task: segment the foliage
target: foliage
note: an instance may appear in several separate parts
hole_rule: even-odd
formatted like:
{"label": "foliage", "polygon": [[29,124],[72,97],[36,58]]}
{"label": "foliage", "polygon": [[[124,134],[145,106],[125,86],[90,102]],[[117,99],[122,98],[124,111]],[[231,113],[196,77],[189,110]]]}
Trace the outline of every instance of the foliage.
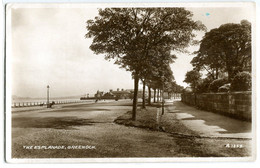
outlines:
{"label": "foliage", "polygon": [[231,91],[246,91],[251,90],[251,74],[248,72],[241,72],[237,74],[234,78],[231,83]]}
{"label": "foliage", "polygon": [[197,87],[197,92],[200,93],[205,93],[209,92],[209,87],[211,83],[213,80],[213,78],[209,77],[206,78],[201,80],[201,83],[200,81]]}
{"label": "foliage", "polygon": [[205,34],[201,42],[199,50],[194,53],[198,55],[192,59],[191,63],[194,67],[200,70],[202,69],[206,70],[210,74],[216,79],[218,78],[218,74],[220,70],[228,72],[228,77],[229,81],[239,72],[246,70],[250,70],[251,68],[251,23],[243,19],[240,24],[229,23],[222,25],[218,28],[213,29]]}
{"label": "foliage", "polygon": [[218,92],[229,92],[230,90],[230,85],[231,87],[230,83],[226,83],[228,84],[224,84],[223,86],[219,87]]}
{"label": "foliage", "polygon": [[99,10],[99,16],[92,20],[87,20],[87,28],[89,31],[86,35],[86,37],[94,39],[90,47],[96,54],[105,54],[105,59],[114,59],[115,63],[128,70],[139,74],[144,67],[148,65],[152,59],[157,60],[159,55],[148,56],[149,51],[153,50],[157,51],[156,47],[160,48],[167,46],[174,50],[183,51],[183,48],[187,46],[194,36],[193,30],[200,30],[204,28],[204,26],[198,22],[194,22],[191,18],[193,13],[183,8],[107,8]]}
{"label": "foliage", "polygon": [[189,83],[187,84],[191,84],[190,85],[193,90],[193,91],[197,91],[197,87],[201,81],[200,82],[201,78],[201,73],[195,70],[191,70],[190,72],[189,70],[186,74],[186,76],[184,82]]}
{"label": "foliage", "polygon": [[211,83],[209,86],[209,90],[212,92],[218,92],[218,89],[222,86],[228,83],[228,79],[226,78],[219,78],[221,79],[217,79],[212,82]]}
{"label": "foliage", "polygon": [[166,86],[166,90],[164,91],[167,91],[169,93],[181,93],[184,88],[184,87],[179,85],[174,81],[171,82],[167,84],[169,85]]}
{"label": "foliage", "polygon": [[[205,30],[205,26],[199,22],[192,21],[192,13],[184,8],[106,8],[104,9],[99,9],[99,16],[95,17],[95,19],[87,21],[87,31],[86,38],[93,38],[90,48],[96,54],[104,54],[106,60],[114,60],[114,63],[131,72],[134,79],[133,117],[134,121],[137,105],[137,95],[139,78],[145,83],[145,80],[154,80],[153,77],[156,77],[156,83],[161,85],[168,81],[172,81],[172,72],[168,70],[169,63],[170,63],[177,57],[170,52],[173,50],[181,52],[185,52],[185,47],[189,46],[195,36],[195,31]],[[146,78],[148,74],[152,74],[152,77]]]}

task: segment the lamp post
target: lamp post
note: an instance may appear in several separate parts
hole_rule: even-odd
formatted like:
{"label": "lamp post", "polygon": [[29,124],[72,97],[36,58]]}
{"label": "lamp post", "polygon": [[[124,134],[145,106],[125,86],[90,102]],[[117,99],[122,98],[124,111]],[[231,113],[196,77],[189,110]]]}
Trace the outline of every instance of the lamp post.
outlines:
{"label": "lamp post", "polygon": [[47,87],[47,108],[50,108],[49,97],[49,88],[50,88],[48,84]]}

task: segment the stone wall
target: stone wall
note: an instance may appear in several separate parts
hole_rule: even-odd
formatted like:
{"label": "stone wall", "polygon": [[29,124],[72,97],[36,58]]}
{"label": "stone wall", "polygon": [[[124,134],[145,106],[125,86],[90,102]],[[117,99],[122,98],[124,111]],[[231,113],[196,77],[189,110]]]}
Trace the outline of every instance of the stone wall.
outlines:
{"label": "stone wall", "polygon": [[251,121],[252,108],[251,103],[251,92],[233,92],[231,93],[207,93],[201,94],[187,93],[183,93],[182,96],[182,102],[183,102],[189,105],[195,106],[201,109],[218,113],[241,119]]}

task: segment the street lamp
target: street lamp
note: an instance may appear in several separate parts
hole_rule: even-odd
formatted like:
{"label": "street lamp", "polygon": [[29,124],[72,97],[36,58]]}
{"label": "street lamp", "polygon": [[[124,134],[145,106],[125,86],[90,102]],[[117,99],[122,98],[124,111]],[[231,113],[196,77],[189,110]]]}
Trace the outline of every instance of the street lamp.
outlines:
{"label": "street lamp", "polygon": [[47,108],[50,108],[49,97],[49,90],[50,86],[48,84],[47,87]]}

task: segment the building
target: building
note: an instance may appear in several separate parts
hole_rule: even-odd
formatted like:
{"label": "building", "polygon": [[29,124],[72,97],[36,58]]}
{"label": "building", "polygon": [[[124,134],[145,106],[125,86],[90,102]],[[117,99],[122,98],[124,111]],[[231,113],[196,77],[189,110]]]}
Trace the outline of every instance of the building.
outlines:
{"label": "building", "polygon": [[119,90],[119,89],[118,87],[117,91],[110,90],[110,93],[116,97],[116,98],[121,99],[127,99],[131,98],[131,92],[123,89]]}

